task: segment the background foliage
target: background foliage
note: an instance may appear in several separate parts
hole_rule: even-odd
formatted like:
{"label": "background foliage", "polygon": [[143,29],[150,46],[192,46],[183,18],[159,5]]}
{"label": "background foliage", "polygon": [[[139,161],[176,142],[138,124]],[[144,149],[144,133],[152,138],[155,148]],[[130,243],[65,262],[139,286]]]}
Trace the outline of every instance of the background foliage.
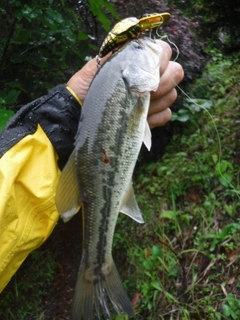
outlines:
{"label": "background foliage", "polygon": [[183,1],[179,0],[170,0],[169,2],[173,4],[185,14],[193,20],[198,22],[199,28],[199,33],[206,43],[212,47],[218,47],[226,53],[237,52],[240,47],[240,11],[239,2],[234,0],[222,0],[218,1],[210,0],[187,0]]}
{"label": "background foliage", "polygon": [[173,7],[168,7],[163,0],[159,1],[153,0],[148,2],[143,1],[136,7],[133,1],[129,3],[121,0],[112,4],[107,1],[81,1],[27,0],[23,1],[13,0],[9,1],[3,0],[0,5],[0,19],[1,23],[0,34],[0,96],[7,106],[17,109],[19,105],[25,104],[47,92],[54,85],[65,82],[68,78],[84,64],[85,57],[89,55],[96,56],[97,50],[110,27],[121,17],[132,16],[140,17],[145,12],[154,12],[171,11],[172,19],[168,25],[160,30],[160,34],[168,33],[171,40],[179,47],[181,54],[179,60],[185,70],[185,82],[192,80],[201,73],[204,64],[203,43],[197,40],[193,30],[197,28],[197,24],[184,17]]}
{"label": "background foliage", "polygon": [[46,92],[46,90],[59,83],[65,82],[67,76],[71,70],[75,70],[83,65],[84,59],[89,52],[90,46],[86,32],[83,31],[81,17],[74,11],[74,3],[71,1],[53,1],[39,0],[20,1],[14,0],[8,1],[2,0],[0,7],[0,19],[1,23],[0,34],[0,94],[6,105],[21,104],[26,103]]}

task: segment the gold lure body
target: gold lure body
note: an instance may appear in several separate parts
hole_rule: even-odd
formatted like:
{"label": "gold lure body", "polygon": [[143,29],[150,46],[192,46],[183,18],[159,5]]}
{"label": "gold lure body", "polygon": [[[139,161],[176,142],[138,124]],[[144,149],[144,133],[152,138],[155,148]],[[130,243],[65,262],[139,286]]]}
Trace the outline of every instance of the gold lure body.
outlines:
{"label": "gold lure body", "polygon": [[164,24],[168,22],[170,18],[170,13],[152,13],[150,14],[144,14],[139,20],[135,17],[129,17],[122,20],[115,25],[108,34],[104,40],[99,51],[98,59],[103,57],[107,54],[115,49],[121,44],[129,40],[136,39],[142,33],[150,29],[157,28]]}

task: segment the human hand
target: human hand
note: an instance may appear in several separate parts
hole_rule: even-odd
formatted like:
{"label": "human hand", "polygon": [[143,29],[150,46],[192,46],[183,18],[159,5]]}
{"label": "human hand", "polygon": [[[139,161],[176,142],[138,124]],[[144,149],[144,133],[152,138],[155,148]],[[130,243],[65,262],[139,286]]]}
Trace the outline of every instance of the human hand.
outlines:
{"label": "human hand", "polygon": [[[151,92],[151,98],[148,116],[148,121],[151,128],[163,125],[170,120],[171,116],[171,111],[169,108],[171,104],[175,101],[177,97],[177,93],[175,87],[183,78],[184,74],[183,70],[180,64],[177,63],[170,60],[172,53],[170,46],[166,42],[158,40],[163,49],[162,52],[160,72],[160,83],[158,88],[156,92]],[[96,63],[96,59],[92,59],[68,81],[67,85],[72,89],[82,102],[84,100],[88,90],[90,84],[94,76],[98,69]],[[101,64],[108,58],[110,54],[105,57],[101,59]]]}
{"label": "human hand", "polygon": [[[91,82],[94,76],[98,69],[96,58],[94,58],[86,63],[82,68],[71,77],[67,84],[68,87],[73,90],[73,91],[78,97],[81,101],[84,101],[86,95],[89,88]],[[108,57],[112,54],[109,54],[103,58],[101,58],[101,65]]]}
{"label": "human hand", "polygon": [[162,126],[170,120],[171,116],[171,112],[170,107],[172,103],[176,100],[177,96],[177,92],[175,88],[177,84],[181,82],[184,76],[184,72],[182,67],[179,63],[171,61],[170,60],[172,53],[170,46],[165,42],[161,40],[157,40],[163,49],[162,51],[160,71],[160,83],[158,88],[155,92],[151,92],[151,98],[149,110],[148,115],[148,120],[150,128],[153,128],[157,126]]}

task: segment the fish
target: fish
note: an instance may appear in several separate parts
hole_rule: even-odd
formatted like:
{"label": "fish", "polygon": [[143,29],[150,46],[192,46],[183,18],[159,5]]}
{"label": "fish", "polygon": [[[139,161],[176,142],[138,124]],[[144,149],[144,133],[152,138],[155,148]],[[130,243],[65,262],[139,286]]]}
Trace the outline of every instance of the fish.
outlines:
{"label": "fish", "polygon": [[158,42],[147,37],[143,37],[129,42],[108,58],[106,62],[102,64],[91,83],[83,104],[73,151],[60,176],[56,192],[56,204],[58,212],[67,221],[82,208],[83,222],[83,251],[74,294],[71,316],[71,320],[85,319],[83,320],[101,319],[102,315],[107,319],[111,319],[111,313],[108,305],[110,301],[117,314],[124,313],[130,317],[135,315],[130,301],[121,280],[112,256],[112,246],[115,227],[119,213],[123,213],[140,223],[144,222],[133,191],[132,180],[133,172],[143,141],[149,150],[151,146],[151,133],[147,120],[147,116],[150,103],[150,91],[157,91],[160,81],[160,66],[162,49]]}

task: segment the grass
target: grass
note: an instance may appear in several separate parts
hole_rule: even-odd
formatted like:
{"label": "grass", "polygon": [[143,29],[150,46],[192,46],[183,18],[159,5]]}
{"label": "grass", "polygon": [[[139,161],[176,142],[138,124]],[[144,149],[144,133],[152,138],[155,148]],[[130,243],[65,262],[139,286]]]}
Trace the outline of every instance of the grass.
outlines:
{"label": "grass", "polygon": [[44,250],[36,250],[29,255],[28,259],[24,262],[19,271],[15,274],[6,290],[1,294],[0,313],[0,318],[8,320],[12,319],[21,320],[32,319],[30,320],[44,319],[42,316],[44,312],[44,307],[42,301],[45,294],[46,296],[46,290],[50,288],[50,285],[56,275],[55,273],[56,263],[51,252]]}
{"label": "grass", "polygon": [[[140,226],[126,216],[120,215],[115,233],[113,253],[115,261],[134,306],[137,320],[204,319],[209,320],[240,319],[240,287],[239,283],[240,271],[239,267],[240,255],[239,245],[240,239],[240,190],[239,186],[240,166],[240,110],[239,106],[240,88],[239,80],[240,66],[233,60],[219,60],[207,66],[205,73],[192,87],[191,95],[195,100],[186,99],[184,112],[174,115],[174,119],[185,122],[183,131],[173,136],[162,159],[157,162],[141,166],[134,178],[135,192],[146,223]],[[47,248],[36,251],[20,269],[8,288],[1,294],[0,318],[9,319],[50,319],[44,316],[45,306],[41,301],[58,276],[56,272],[56,256]],[[201,101],[211,113],[211,118],[207,112],[198,110],[195,101]],[[126,320],[127,317],[116,316],[115,320]],[[67,281],[68,269],[62,278]],[[61,243],[68,241],[65,235]]]}

